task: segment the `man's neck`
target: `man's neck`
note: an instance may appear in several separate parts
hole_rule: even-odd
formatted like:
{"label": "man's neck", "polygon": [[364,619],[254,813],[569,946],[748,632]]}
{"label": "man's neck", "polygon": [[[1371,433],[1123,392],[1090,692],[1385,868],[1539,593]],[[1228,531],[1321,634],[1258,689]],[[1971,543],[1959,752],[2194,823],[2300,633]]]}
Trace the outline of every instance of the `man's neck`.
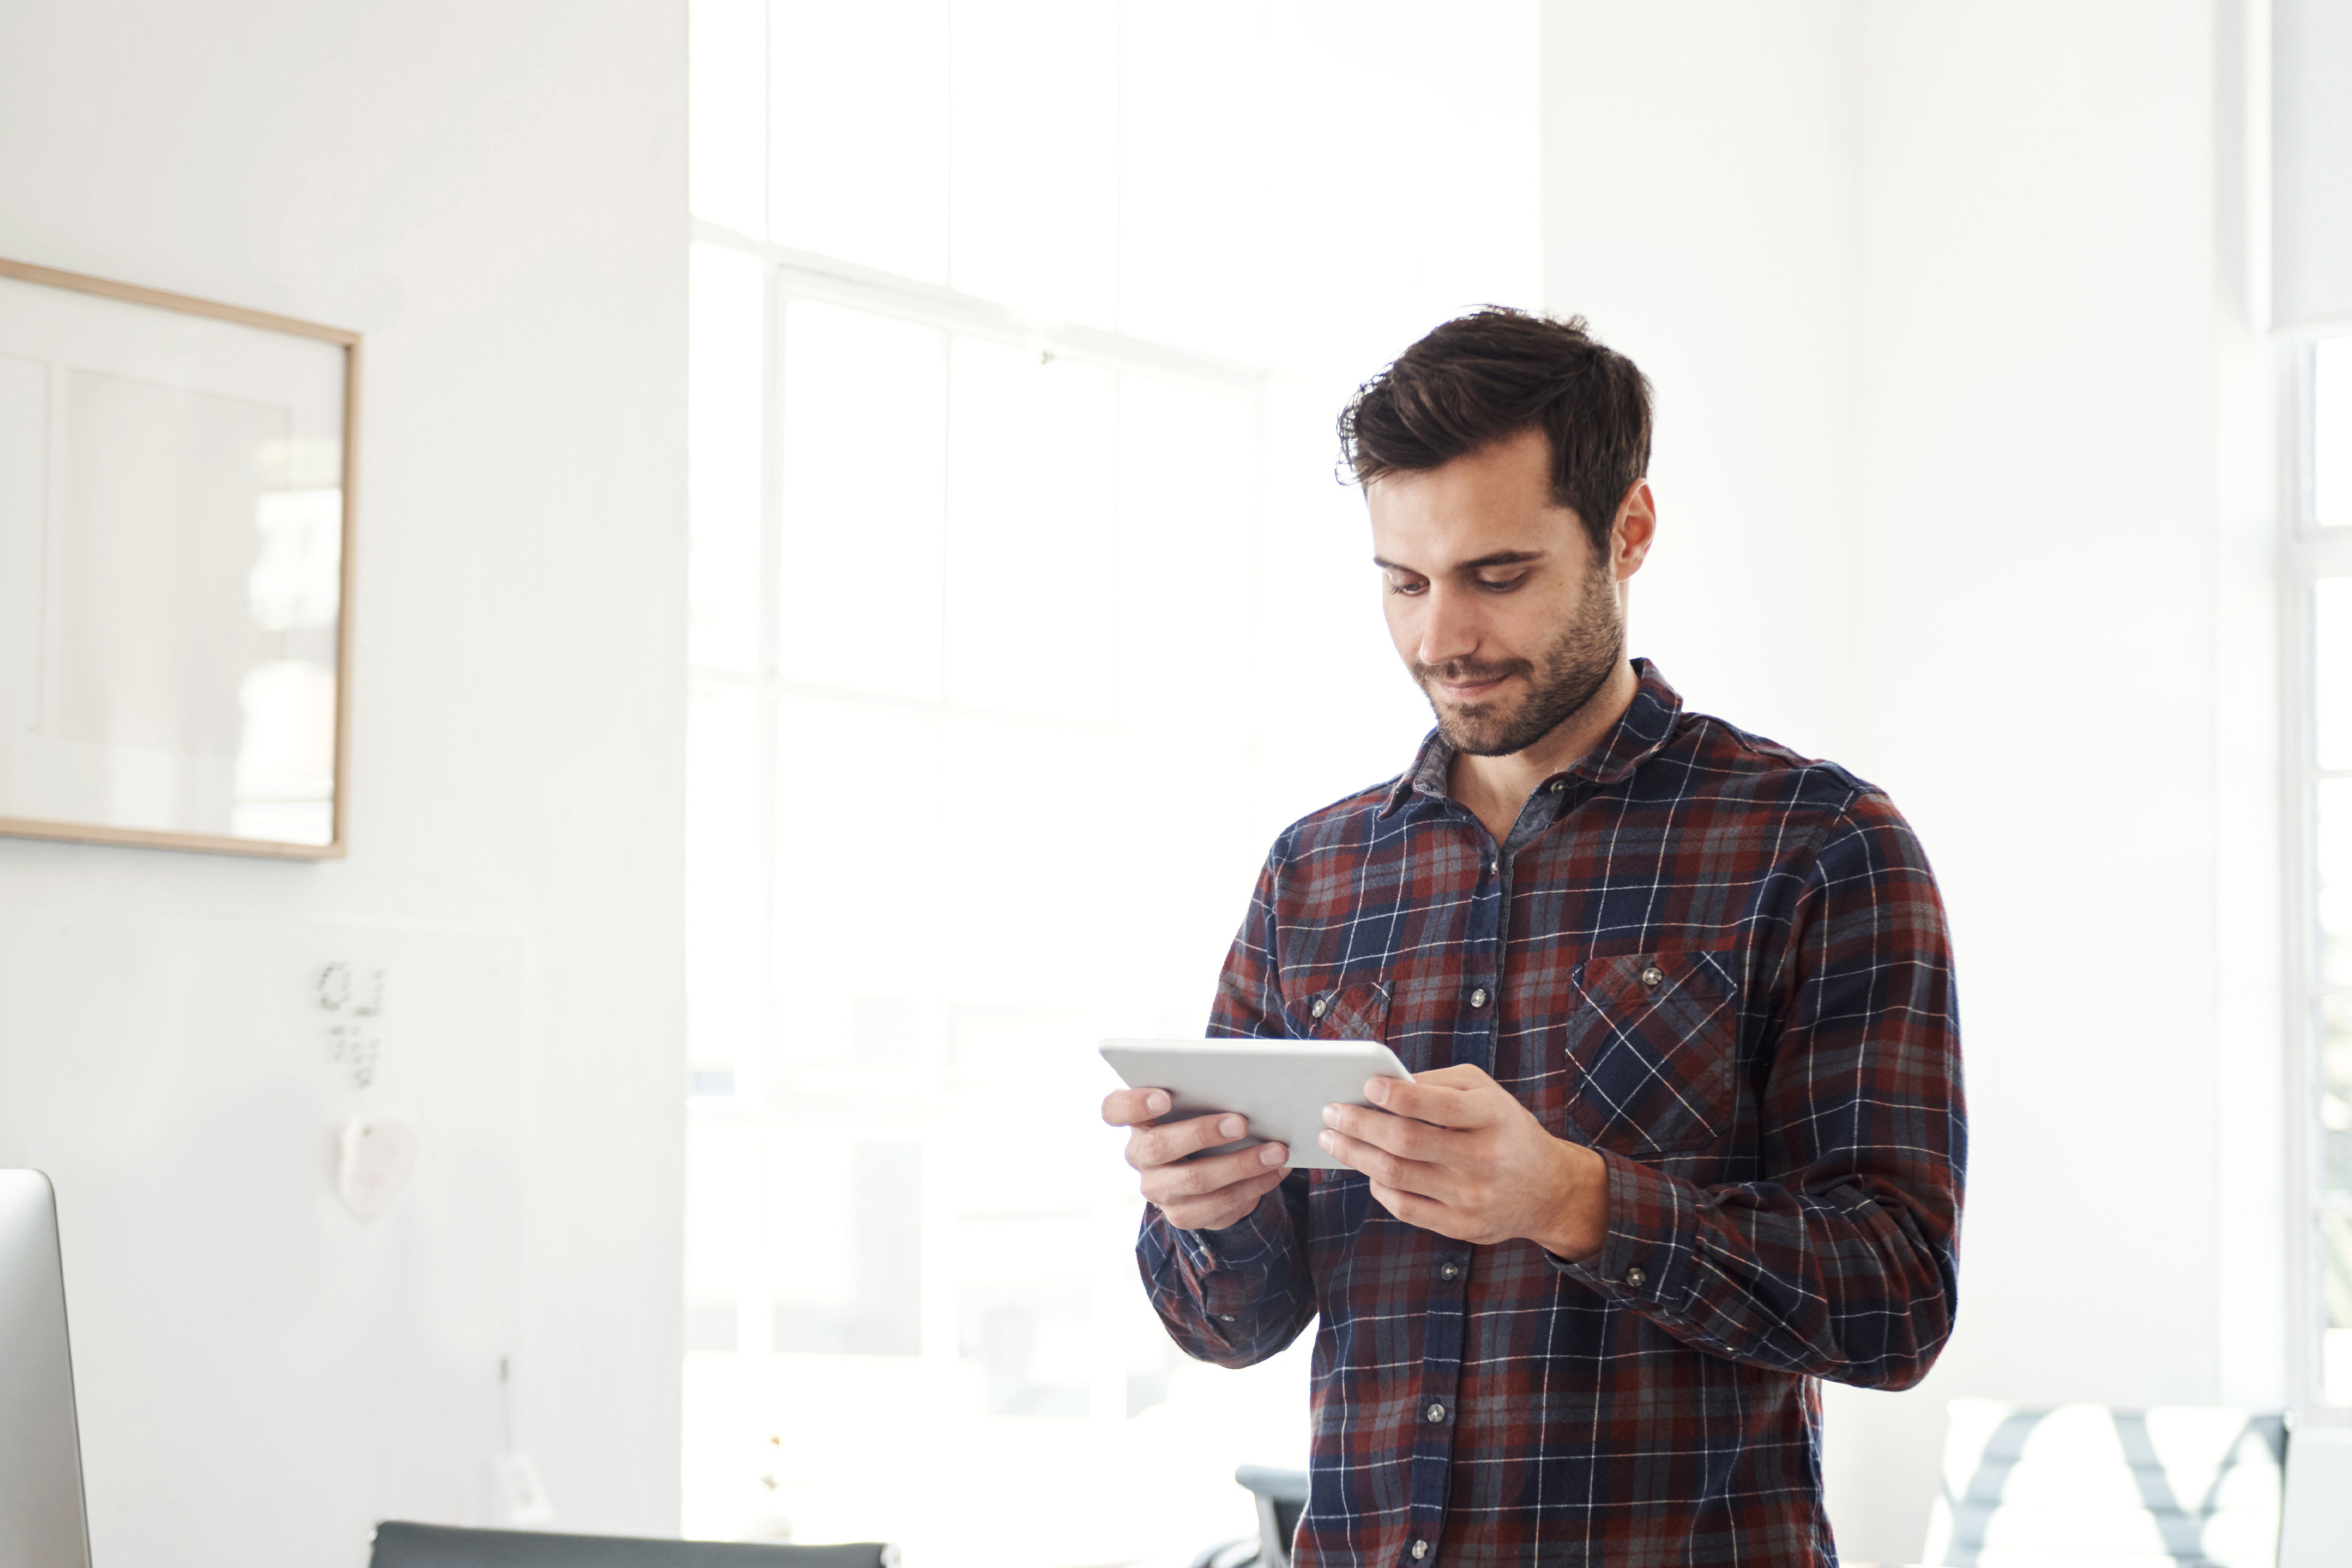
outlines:
{"label": "man's neck", "polygon": [[1526,750],[1500,756],[1481,756],[1457,752],[1451,762],[1448,784],[1449,795],[1481,818],[1498,845],[1506,841],[1527,799],[1546,779],[1581,760],[1609,736],[1632,703],[1640,685],[1630,661],[1621,661],[1605,684],[1587,703]]}

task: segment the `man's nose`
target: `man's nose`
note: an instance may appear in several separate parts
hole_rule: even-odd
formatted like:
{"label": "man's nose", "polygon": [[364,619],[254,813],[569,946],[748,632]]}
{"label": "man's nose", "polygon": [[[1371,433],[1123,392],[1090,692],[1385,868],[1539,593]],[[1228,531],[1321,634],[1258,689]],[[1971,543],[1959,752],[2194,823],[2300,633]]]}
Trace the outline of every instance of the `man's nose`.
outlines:
{"label": "man's nose", "polygon": [[1480,645],[1480,633],[1475,607],[1460,591],[1433,583],[1428,591],[1425,616],[1421,627],[1420,662],[1428,667],[1473,657]]}

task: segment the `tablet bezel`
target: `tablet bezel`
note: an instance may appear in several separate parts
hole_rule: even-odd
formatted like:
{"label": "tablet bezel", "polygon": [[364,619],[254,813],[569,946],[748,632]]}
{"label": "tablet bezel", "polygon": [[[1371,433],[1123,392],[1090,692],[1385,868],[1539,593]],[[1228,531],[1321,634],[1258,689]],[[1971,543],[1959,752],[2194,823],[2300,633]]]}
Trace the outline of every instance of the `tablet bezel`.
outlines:
{"label": "tablet bezel", "polygon": [[1323,1151],[1318,1142],[1324,1106],[1334,1103],[1366,1105],[1362,1087],[1370,1077],[1412,1077],[1383,1041],[1267,1038],[1157,1039],[1103,1039],[1098,1053],[1130,1089],[1160,1088],[1174,1096],[1174,1106],[1157,1121],[1163,1123],[1234,1110],[1248,1118],[1251,1131],[1244,1139],[1202,1152],[1202,1158],[1277,1141],[1287,1145],[1289,1169],[1349,1170]]}

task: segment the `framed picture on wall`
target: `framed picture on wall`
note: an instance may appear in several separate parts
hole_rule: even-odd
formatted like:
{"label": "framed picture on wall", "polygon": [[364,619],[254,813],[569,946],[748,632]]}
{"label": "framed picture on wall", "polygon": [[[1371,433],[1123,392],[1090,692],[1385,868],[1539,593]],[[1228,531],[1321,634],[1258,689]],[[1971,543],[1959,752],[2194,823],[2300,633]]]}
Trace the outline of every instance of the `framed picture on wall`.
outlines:
{"label": "framed picture on wall", "polygon": [[0,259],[0,834],[291,858],[337,858],[345,845],[354,460],[360,343],[357,332]]}

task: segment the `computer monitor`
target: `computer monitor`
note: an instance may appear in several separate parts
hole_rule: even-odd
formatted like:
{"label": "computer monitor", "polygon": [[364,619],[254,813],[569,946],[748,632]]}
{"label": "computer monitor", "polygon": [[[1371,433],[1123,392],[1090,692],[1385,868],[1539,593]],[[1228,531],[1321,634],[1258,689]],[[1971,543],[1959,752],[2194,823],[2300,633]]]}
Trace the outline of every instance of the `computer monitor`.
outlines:
{"label": "computer monitor", "polygon": [[58,1235],[53,1190],[45,1173],[29,1170],[0,1170],[0,1563],[20,1568],[89,1568],[89,1560]]}

